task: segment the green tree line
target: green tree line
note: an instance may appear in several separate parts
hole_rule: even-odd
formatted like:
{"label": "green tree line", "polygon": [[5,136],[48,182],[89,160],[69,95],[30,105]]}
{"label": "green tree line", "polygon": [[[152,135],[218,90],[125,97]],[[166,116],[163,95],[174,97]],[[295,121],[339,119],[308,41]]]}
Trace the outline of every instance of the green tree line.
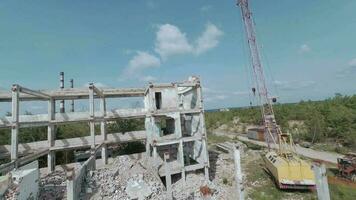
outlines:
{"label": "green tree line", "polygon": [[[281,126],[283,131],[287,131],[293,134],[295,139],[311,142],[322,142],[326,140],[333,140],[347,147],[354,149],[356,144],[356,95],[350,96],[344,96],[340,94],[336,94],[334,97],[321,101],[302,101],[298,103],[281,104],[277,104],[274,106],[277,123]],[[261,124],[261,112],[259,107],[254,107],[250,108],[238,108],[225,112],[206,112],[206,124],[209,131],[217,128],[222,124],[230,124],[236,116],[239,118],[241,123],[254,124]],[[302,122],[302,125],[291,125],[288,123],[292,120]]]}

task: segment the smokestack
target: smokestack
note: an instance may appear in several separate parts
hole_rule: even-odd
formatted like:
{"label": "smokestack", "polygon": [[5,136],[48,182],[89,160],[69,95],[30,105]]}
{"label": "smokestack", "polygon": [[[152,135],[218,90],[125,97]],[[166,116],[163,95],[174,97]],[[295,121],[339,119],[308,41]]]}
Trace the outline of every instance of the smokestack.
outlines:
{"label": "smokestack", "polygon": [[[74,112],[74,100],[71,100],[71,110],[69,111]],[[70,79],[70,88],[74,88],[74,83],[73,79]]]}
{"label": "smokestack", "polygon": [[[64,72],[60,72],[60,88],[61,90],[64,89]],[[64,113],[65,111],[65,104],[64,100],[61,100],[60,103],[60,113]]]}

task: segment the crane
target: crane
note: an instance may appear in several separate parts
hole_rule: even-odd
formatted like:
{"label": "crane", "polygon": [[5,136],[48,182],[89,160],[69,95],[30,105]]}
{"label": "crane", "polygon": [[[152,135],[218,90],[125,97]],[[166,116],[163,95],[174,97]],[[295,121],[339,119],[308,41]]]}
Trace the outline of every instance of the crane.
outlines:
{"label": "crane", "polygon": [[[272,103],[276,101],[274,97],[271,98],[268,90],[264,73],[259,50],[256,38],[256,33],[251,13],[249,9],[249,0],[238,0],[237,4],[241,9],[242,19],[247,38],[255,83],[257,88],[257,92],[261,111],[264,128],[264,134],[265,140],[268,145],[269,152],[264,155],[263,159],[265,163],[265,168],[273,177],[279,188],[284,189],[315,189],[315,181],[314,174],[309,163],[301,159],[294,153],[293,148],[294,146],[292,138],[288,133],[283,133],[276,121]],[[274,147],[278,147],[278,151],[276,152],[272,150],[270,145],[273,141]],[[255,94],[256,89],[252,88],[253,93]]]}
{"label": "crane", "polygon": [[[254,78],[257,89],[257,91],[259,102],[261,108],[261,112],[264,125],[265,133],[265,139],[269,147],[272,141],[276,146],[277,142],[278,136],[281,132],[280,128],[276,122],[273,108],[272,101],[275,101],[275,98],[271,98],[268,91],[264,73],[261,61],[261,58],[256,38],[256,34],[255,29],[253,22],[251,13],[249,7],[248,0],[238,0],[238,4],[240,7],[243,21],[247,37],[248,44],[252,63],[253,73]],[[253,92],[254,94],[256,89],[252,87]]]}

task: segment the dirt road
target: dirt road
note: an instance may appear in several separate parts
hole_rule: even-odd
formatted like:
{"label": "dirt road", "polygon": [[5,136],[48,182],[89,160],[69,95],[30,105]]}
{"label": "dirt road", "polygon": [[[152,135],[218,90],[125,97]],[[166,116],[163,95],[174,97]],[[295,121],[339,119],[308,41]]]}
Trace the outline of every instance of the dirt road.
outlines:
{"label": "dirt road", "polygon": [[[331,152],[320,151],[309,148],[305,148],[298,145],[296,145],[296,152],[299,154],[312,159],[322,160],[323,161],[336,164],[337,162],[337,158],[342,156],[343,155]],[[241,136],[240,134],[236,134],[239,140],[253,143],[254,144],[262,146],[267,147],[267,144],[265,142],[253,140],[248,139],[246,136]],[[218,133],[216,134],[218,135],[222,135],[224,134]],[[272,146],[272,148],[277,148],[276,146]]]}

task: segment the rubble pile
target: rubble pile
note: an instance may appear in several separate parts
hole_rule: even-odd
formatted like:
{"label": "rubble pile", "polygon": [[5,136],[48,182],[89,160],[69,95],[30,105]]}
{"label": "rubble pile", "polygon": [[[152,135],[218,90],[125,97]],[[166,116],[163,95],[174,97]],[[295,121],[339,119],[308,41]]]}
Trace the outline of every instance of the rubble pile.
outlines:
{"label": "rubble pile", "polygon": [[57,170],[52,173],[51,173],[44,177],[41,177],[40,182],[40,190],[39,199],[65,199],[66,191],[66,175],[65,171],[59,170]]}
{"label": "rubble pile", "polygon": [[[121,156],[114,159],[112,164],[108,165],[103,168],[95,170],[90,172],[88,183],[90,190],[87,189],[87,193],[91,193],[89,199],[99,199],[103,200],[114,199],[120,199],[124,200],[135,199],[148,199],[163,200],[167,198],[167,195],[163,183],[150,171],[146,168],[142,159],[138,160],[132,159],[128,156]],[[179,177],[176,181],[173,181],[172,187],[173,197],[178,200],[183,199],[195,199],[193,200],[205,199],[208,195],[211,200],[218,199],[229,199],[229,191],[225,189],[226,185],[219,184],[219,182],[211,181],[206,181],[203,173],[197,173],[194,172],[186,174],[186,179],[185,181]]]}
{"label": "rubble pile", "polygon": [[210,181],[206,181],[203,173],[188,173],[186,176],[185,184],[183,179],[178,180],[177,182],[172,185],[173,196],[175,199],[194,200],[207,199],[207,198],[212,200],[229,199],[227,198],[228,196],[226,190],[221,185],[217,185],[216,183]]}
{"label": "rubble pile", "polygon": [[19,192],[19,188],[16,184],[12,184],[7,190],[4,195],[4,198],[7,200],[14,200],[18,199],[17,196],[17,195]]}
{"label": "rubble pile", "polygon": [[127,156],[120,156],[114,159],[113,163],[103,168],[91,171],[88,179],[89,189],[88,193],[92,192],[90,199],[118,199],[122,200],[127,199],[164,199],[162,194],[164,190],[164,187],[160,180],[159,180],[151,173],[145,168],[142,160],[135,160],[126,155]]}

